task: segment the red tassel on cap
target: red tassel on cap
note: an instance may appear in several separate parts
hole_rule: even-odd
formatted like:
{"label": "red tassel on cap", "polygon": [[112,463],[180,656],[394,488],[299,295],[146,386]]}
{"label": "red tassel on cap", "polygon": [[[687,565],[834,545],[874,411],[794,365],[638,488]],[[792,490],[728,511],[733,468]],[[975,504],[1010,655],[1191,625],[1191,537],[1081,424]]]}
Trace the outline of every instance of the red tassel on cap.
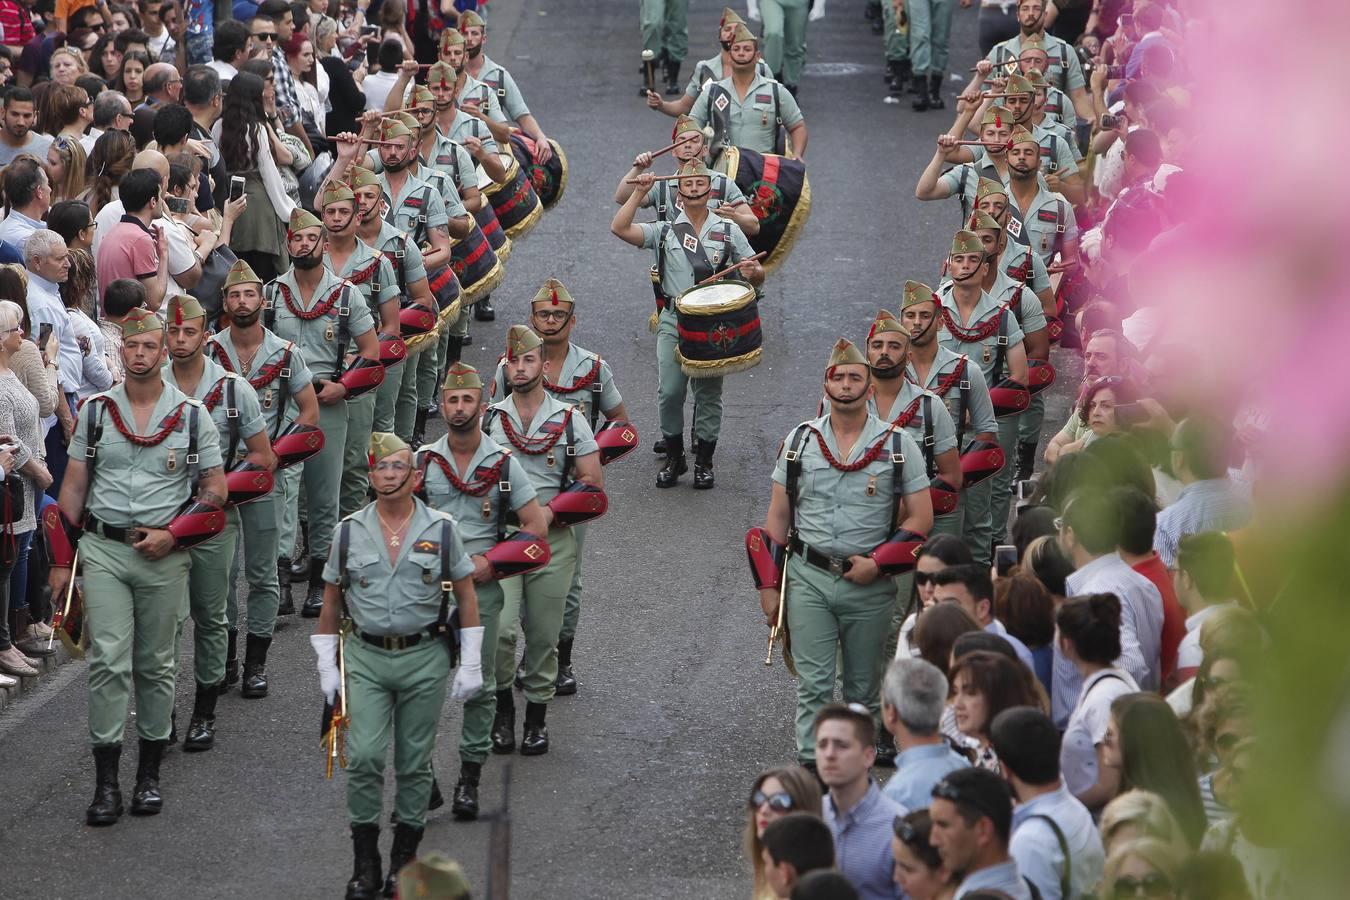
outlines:
{"label": "red tassel on cap", "polygon": [[559,302],[556,286],[551,289],[551,305],[556,306],[560,303]]}
{"label": "red tassel on cap", "polygon": [[376,462],[375,455],[372,453],[368,453],[368,467],[373,468]]}
{"label": "red tassel on cap", "polygon": [[175,302],[175,324],[181,326],[184,322],[181,302]]}
{"label": "red tassel on cap", "polygon": [[995,128],[1002,128],[1001,114],[996,113],[995,122]]}

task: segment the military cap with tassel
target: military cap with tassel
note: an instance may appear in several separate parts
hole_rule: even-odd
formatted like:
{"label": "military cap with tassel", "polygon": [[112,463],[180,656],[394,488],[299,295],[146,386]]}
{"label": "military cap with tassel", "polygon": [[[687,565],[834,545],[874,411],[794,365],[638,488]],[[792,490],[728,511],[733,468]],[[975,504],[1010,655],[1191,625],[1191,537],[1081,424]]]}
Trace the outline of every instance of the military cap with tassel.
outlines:
{"label": "military cap with tassel", "polygon": [[142,307],[133,309],[120,322],[123,339],[146,333],[159,332],[164,331],[164,321],[154,312]]}
{"label": "military cap with tassel", "polygon": [[753,41],[758,45],[759,39],[743,22],[737,25],[731,41],[733,44],[738,42],[749,41]]}
{"label": "military cap with tassel", "polygon": [[206,318],[206,312],[199,301],[190,295],[178,294],[169,298],[166,308],[167,320],[176,325],[182,325],[185,321],[197,318]]}
{"label": "military cap with tassel", "polygon": [[564,303],[574,306],[576,302],[565,287],[558,279],[549,277],[539,289],[531,300],[531,304],[543,303],[554,306]]}
{"label": "military cap with tassel", "polygon": [[228,271],[222,289],[226,294],[231,287],[246,284],[256,284],[261,285],[262,281],[246,261],[238,259]]}
{"label": "military cap with tassel", "polygon": [[959,254],[972,253],[984,254],[984,248],[980,238],[971,231],[963,229],[955,233],[951,243],[950,255],[954,256]]}
{"label": "military cap with tassel", "polygon": [[538,348],[542,345],[542,340],[532,329],[524,325],[514,325],[508,330],[506,350],[506,359],[512,360],[523,354]]}
{"label": "military cap with tassel", "polygon": [[461,32],[471,27],[486,28],[486,24],[484,19],[474,11],[467,11],[460,14],[459,23],[459,28]]}
{"label": "military cap with tassel", "polygon": [[844,338],[839,338],[833,346],[827,366],[827,373],[841,365],[858,365],[866,367],[868,365],[865,357],[856,345]]}
{"label": "military cap with tassel", "polygon": [[894,314],[882,308],[878,313],[868,332],[868,340],[880,333],[897,333],[906,337],[910,334],[901,324]]}
{"label": "military cap with tassel", "polygon": [[460,390],[481,390],[484,386],[480,374],[476,368],[462,361],[458,361],[449,368],[441,391]]}
{"label": "military cap with tassel", "polygon": [[368,459],[369,464],[373,466],[380,461],[392,455],[411,448],[406,442],[395,434],[386,432],[373,432],[370,437]]}
{"label": "military cap with tassel", "polygon": [[729,24],[739,24],[744,25],[745,23],[738,13],[728,7],[723,10],[719,24],[719,28],[724,27]]}
{"label": "military cap with tassel", "polygon": [[454,67],[442,61],[434,64],[428,69],[427,83],[442,87],[452,87],[457,83],[459,71]]}
{"label": "military cap with tassel", "polygon": [[1007,197],[1008,191],[1001,182],[982,177],[977,184],[976,195],[976,202],[990,196],[1000,196]]}
{"label": "military cap with tassel", "polygon": [[311,228],[322,228],[322,223],[314,214],[301,207],[297,206],[292,212],[288,224],[288,238],[300,231]]}
{"label": "military cap with tassel", "polygon": [[319,206],[321,210],[333,204],[344,202],[355,202],[354,192],[347,184],[336,181],[331,181],[325,187],[321,194]]}
{"label": "military cap with tassel", "polygon": [[999,231],[1003,229],[994,218],[984,211],[976,210],[972,214],[967,226],[969,231],[990,230]]}
{"label": "military cap with tassel", "polygon": [[904,283],[901,308],[902,310],[929,302],[939,305],[939,299],[931,287],[926,284],[912,280],[908,280]]}

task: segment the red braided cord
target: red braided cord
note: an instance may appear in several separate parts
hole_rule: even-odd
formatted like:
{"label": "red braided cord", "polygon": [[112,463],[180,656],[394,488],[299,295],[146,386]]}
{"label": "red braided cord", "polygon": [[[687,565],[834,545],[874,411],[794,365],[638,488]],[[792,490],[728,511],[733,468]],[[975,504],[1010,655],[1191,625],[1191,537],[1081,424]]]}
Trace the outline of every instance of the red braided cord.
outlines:
{"label": "red braided cord", "polygon": [[[281,358],[260,370],[257,375],[249,379],[250,385],[257,389],[264,387],[279,377],[283,369],[287,367],[291,356],[291,349],[286,347]],[[226,371],[237,374],[223,347],[218,344],[211,343],[215,350],[216,359]]]}
{"label": "red braided cord", "polygon": [[469,482],[463,481],[456,475],[450,462],[438,453],[428,451],[426,455],[429,461],[434,461],[454,488],[464,494],[476,497],[483,496],[500,481],[502,471],[510,457],[505,454],[481,476]]}
{"label": "red braided cord", "polygon": [[[511,423],[509,415],[503,414],[500,419],[504,433],[512,445],[525,454],[533,456],[541,455],[553,449],[560,439],[565,429],[561,428],[556,432],[540,437],[531,437],[519,435]],[[565,416],[570,417],[575,408],[569,405]]]}
{"label": "red braided cord", "polygon": [[601,360],[596,356],[591,370],[588,374],[573,382],[571,386],[565,387],[551,383],[545,379],[544,384],[545,389],[551,393],[558,394],[569,394],[590,388],[598,378],[601,372]]}
{"label": "red braided cord", "polygon": [[116,429],[133,444],[143,447],[155,446],[163,442],[169,435],[175,431],[182,418],[187,401],[180,403],[176,409],[163,420],[163,425],[159,431],[154,434],[146,436],[137,435],[127,427],[115,402],[106,397],[94,398],[103,403]]}
{"label": "red braided cord", "polygon": [[227,379],[223,376],[208,394],[203,398],[202,403],[208,412],[212,412],[223,395],[224,387]]}
{"label": "red braided cord", "polygon": [[915,398],[913,402],[895,419],[891,423],[894,427],[902,428],[908,425],[913,419],[918,411],[922,401],[922,395]]}
{"label": "red braided cord", "polygon": [[817,443],[823,456],[832,467],[843,472],[852,472],[857,471],[880,458],[887,452],[889,434],[884,436],[874,445],[858,460],[853,463],[847,464],[840,463],[829,450],[823,435],[819,430],[812,428],[811,431],[815,434]]}
{"label": "red braided cord", "polygon": [[964,357],[962,357],[953,371],[943,378],[933,390],[934,393],[941,398],[945,398],[947,391],[962,378],[965,372],[968,360]]}
{"label": "red braided cord", "polygon": [[999,329],[1006,306],[1000,306],[998,315],[985,321],[971,330],[964,329],[957,324],[949,309],[942,305],[941,314],[944,326],[955,338],[964,343],[979,343],[992,335]]}
{"label": "red braided cord", "polygon": [[377,257],[370,262],[368,266],[353,273],[347,276],[347,280],[357,285],[363,284],[371,278],[378,269],[382,254],[377,252]]}
{"label": "red braided cord", "polygon": [[278,281],[278,287],[282,295],[284,303],[293,314],[304,321],[312,321],[325,315],[332,310],[343,290],[344,285],[339,285],[324,301],[315,305],[313,309],[306,311],[298,307],[287,285]]}

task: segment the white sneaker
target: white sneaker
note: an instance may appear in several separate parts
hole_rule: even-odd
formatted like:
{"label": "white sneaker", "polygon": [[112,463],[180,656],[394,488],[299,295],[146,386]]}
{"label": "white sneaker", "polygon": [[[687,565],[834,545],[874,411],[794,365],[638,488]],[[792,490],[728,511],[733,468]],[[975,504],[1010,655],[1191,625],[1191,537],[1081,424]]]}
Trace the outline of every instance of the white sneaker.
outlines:
{"label": "white sneaker", "polygon": [[7,675],[0,674],[0,689],[16,687],[18,684],[18,680]]}

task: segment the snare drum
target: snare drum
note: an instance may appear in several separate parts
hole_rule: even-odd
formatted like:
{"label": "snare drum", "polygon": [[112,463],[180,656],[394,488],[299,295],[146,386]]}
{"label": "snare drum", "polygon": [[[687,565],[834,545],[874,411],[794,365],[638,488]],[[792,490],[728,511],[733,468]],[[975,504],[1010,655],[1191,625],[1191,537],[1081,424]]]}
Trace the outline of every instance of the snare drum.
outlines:
{"label": "snare drum", "polygon": [[[471,213],[482,233],[487,240],[498,261],[504,266],[509,258],[513,249],[511,240],[507,235],[498,219],[490,201],[486,197],[481,209]],[[493,184],[484,171],[479,167],[480,180],[486,180],[487,184]]]}
{"label": "snare drum", "polygon": [[[471,303],[495,289],[503,280],[505,272],[498,256],[494,251],[482,228],[476,226],[467,236],[453,245],[451,252],[450,269],[460,285],[459,302],[466,304]],[[485,208],[489,216],[493,214],[488,204]],[[438,306],[444,309],[438,296]],[[491,221],[496,223],[495,215]]]}
{"label": "snare drum", "polygon": [[506,180],[501,184],[493,183],[482,189],[487,196],[506,235],[514,240],[520,239],[535,227],[542,215],[543,207],[526,174],[513,155],[499,152],[498,157],[506,169]]}
{"label": "snare drum", "polygon": [[553,154],[548,162],[541,165],[533,161],[534,140],[514,129],[511,134],[511,151],[528,178],[545,209],[551,208],[561,199],[567,185],[569,168],[568,161],[562,149],[556,141],[550,138],[549,143]]}
{"label": "snare drum", "polygon": [[715,284],[691,288],[676,300],[678,343],[676,356],[685,375],[690,378],[719,377],[752,368],[762,360],[762,331],[754,289],[740,281],[724,281]]}

